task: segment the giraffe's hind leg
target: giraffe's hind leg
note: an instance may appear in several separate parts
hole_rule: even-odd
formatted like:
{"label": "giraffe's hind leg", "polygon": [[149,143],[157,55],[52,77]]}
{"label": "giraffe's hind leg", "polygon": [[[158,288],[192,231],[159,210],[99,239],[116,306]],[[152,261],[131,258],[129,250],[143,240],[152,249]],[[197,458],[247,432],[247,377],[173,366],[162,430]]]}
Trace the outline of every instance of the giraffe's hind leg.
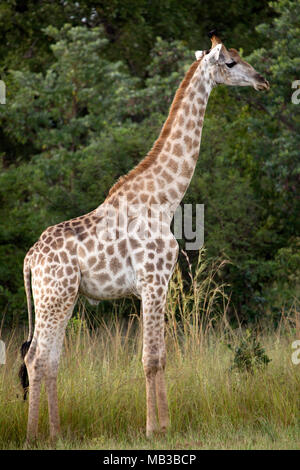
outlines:
{"label": "giraffe's hind leg", "polygon": [[40,390],[42,380],[45,379],[46,390],[48,399],[50,430],[50,436],[53,440],[59,432],[60,427],[59,420],[57,389],[57,376],[60,356],[66,327],[67,323],[71,316],[77,298],[77,294],[79,283],[79,274],[76,286],[72,285],[67,294],[63,295],[57,282],[56,287],[46,299],[40,296],[36,305],[36,320],[34,334],[29,350],[25,358],[25,363],[27,368],[29,379],[29,409],[27,431],[27,442],[36,439],[38,430],[38,421]]}
{"label": "giraffe's hind leg", "polygon": [[51,347],[48,354],[45,370],[45,383],[48,401],[50,433],[50,437],[53,441],[60,432],[60,425],[57,390],[57,377],[60,357],[67,323],[72,314],[73,306],[66,314],[65,318],[61,321],[53,331],[53,339],[51,342]]}
{"label": "giraffe's hind leg", "polygon": [[43,354],[39,347],[38,334],[36,331],[32,340],[31,345],[27,354],[24,360],[26,366],[29,379],[30,390],[29,397],[28,424],[27,422],[27,441],[29,442],[33,441],[37,438],[38,426],[38,420],[40,397],[41,384],[43,376],[44,367],[43,366]]}

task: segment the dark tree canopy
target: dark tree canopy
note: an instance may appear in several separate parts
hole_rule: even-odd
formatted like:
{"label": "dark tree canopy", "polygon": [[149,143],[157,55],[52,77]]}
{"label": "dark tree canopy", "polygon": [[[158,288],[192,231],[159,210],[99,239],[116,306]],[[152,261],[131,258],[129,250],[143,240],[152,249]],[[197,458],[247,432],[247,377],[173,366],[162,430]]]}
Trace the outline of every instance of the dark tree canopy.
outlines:
{"label": "dark tree canopy", "polygon": [[[297,90],[291,86],[299,77],[298,41],[299,37],[300,0],[281,0],[275,3],[263,1],[166,1],[126,0],[62,2],[9,0],[0,4],[0,73],[7,86],[7,105],[0,105],[0,307],[9,324],[23,322],[27,317],[21,265],[26,252],[47,226],[87,212],[100,204],[117,178],[128,171],[141,160],[152,146],[167,115],[172,98],[187,68],[194,59],[194,50],[210,48],[207,31],[217,26],[225,45],[239,49],[242,55],[271,82],[270,93],[260,94],[251,89],[218,87],[212,94],[206,114],[199,163],[184,202],[205,203],[205,246],[207,259],[225,258],[231,261],[220,275],[230,286],[232,305],[244,323],[268,314],[275,323],[282,309],[289,309],[298,296],[299,262],[299,131],[300,107],[290,99]],[[198,258],[196,253],[191,252],[191,260]],[[111,308],[105,303],[103,310]]]}

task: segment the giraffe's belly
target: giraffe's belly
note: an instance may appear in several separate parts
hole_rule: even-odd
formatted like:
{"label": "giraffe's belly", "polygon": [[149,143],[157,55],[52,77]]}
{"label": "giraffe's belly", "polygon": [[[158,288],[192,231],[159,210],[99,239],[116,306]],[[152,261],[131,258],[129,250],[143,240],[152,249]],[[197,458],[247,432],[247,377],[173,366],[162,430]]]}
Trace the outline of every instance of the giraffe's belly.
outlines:
{"label": "giraffe's belly", "polygon": [[82,273],[81,281],[79,289],[80,293],[87,297],[91,304],[97,304],[99,300],[110,299],[115,299],[134,295],[138,296],[138,293],[136,289],[136,285],[133,272],[129,271],[121,273],[118,276],[114,277],[108,272],[100,271],[102,272],[86,272]]}

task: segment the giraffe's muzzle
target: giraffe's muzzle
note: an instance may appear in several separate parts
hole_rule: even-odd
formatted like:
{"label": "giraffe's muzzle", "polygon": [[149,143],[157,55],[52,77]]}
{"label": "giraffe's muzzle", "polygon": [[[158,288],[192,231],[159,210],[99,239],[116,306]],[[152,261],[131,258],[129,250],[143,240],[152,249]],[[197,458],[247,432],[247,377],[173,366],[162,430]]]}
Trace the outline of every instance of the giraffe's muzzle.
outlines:
{"label": "giraffe's muzzle", "polygon": [[259,74],[258,73],[255,77],[254,85],[253,85],[255,89],[256,90],[258,91],[269,90],[270,88],[269,82],[262,76]]}

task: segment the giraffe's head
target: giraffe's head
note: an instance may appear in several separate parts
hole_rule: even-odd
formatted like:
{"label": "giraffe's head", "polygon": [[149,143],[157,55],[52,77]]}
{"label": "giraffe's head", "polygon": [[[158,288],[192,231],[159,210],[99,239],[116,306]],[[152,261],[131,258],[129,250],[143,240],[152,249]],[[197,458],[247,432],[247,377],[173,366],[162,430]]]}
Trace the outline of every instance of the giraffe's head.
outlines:
{"label": "giraffe's head", "polygon": [[208,51],[198,51],[195,53],[197,60],[201,58],[210,73],[215,84],[224,84],[234,86],[253,86],[257,90],[269,90],[269,82],[255,70],[250,64],[243,60],[235,49],[227,49],[218,37],[215,30],[208,34],[212,42],[212,48]]}

